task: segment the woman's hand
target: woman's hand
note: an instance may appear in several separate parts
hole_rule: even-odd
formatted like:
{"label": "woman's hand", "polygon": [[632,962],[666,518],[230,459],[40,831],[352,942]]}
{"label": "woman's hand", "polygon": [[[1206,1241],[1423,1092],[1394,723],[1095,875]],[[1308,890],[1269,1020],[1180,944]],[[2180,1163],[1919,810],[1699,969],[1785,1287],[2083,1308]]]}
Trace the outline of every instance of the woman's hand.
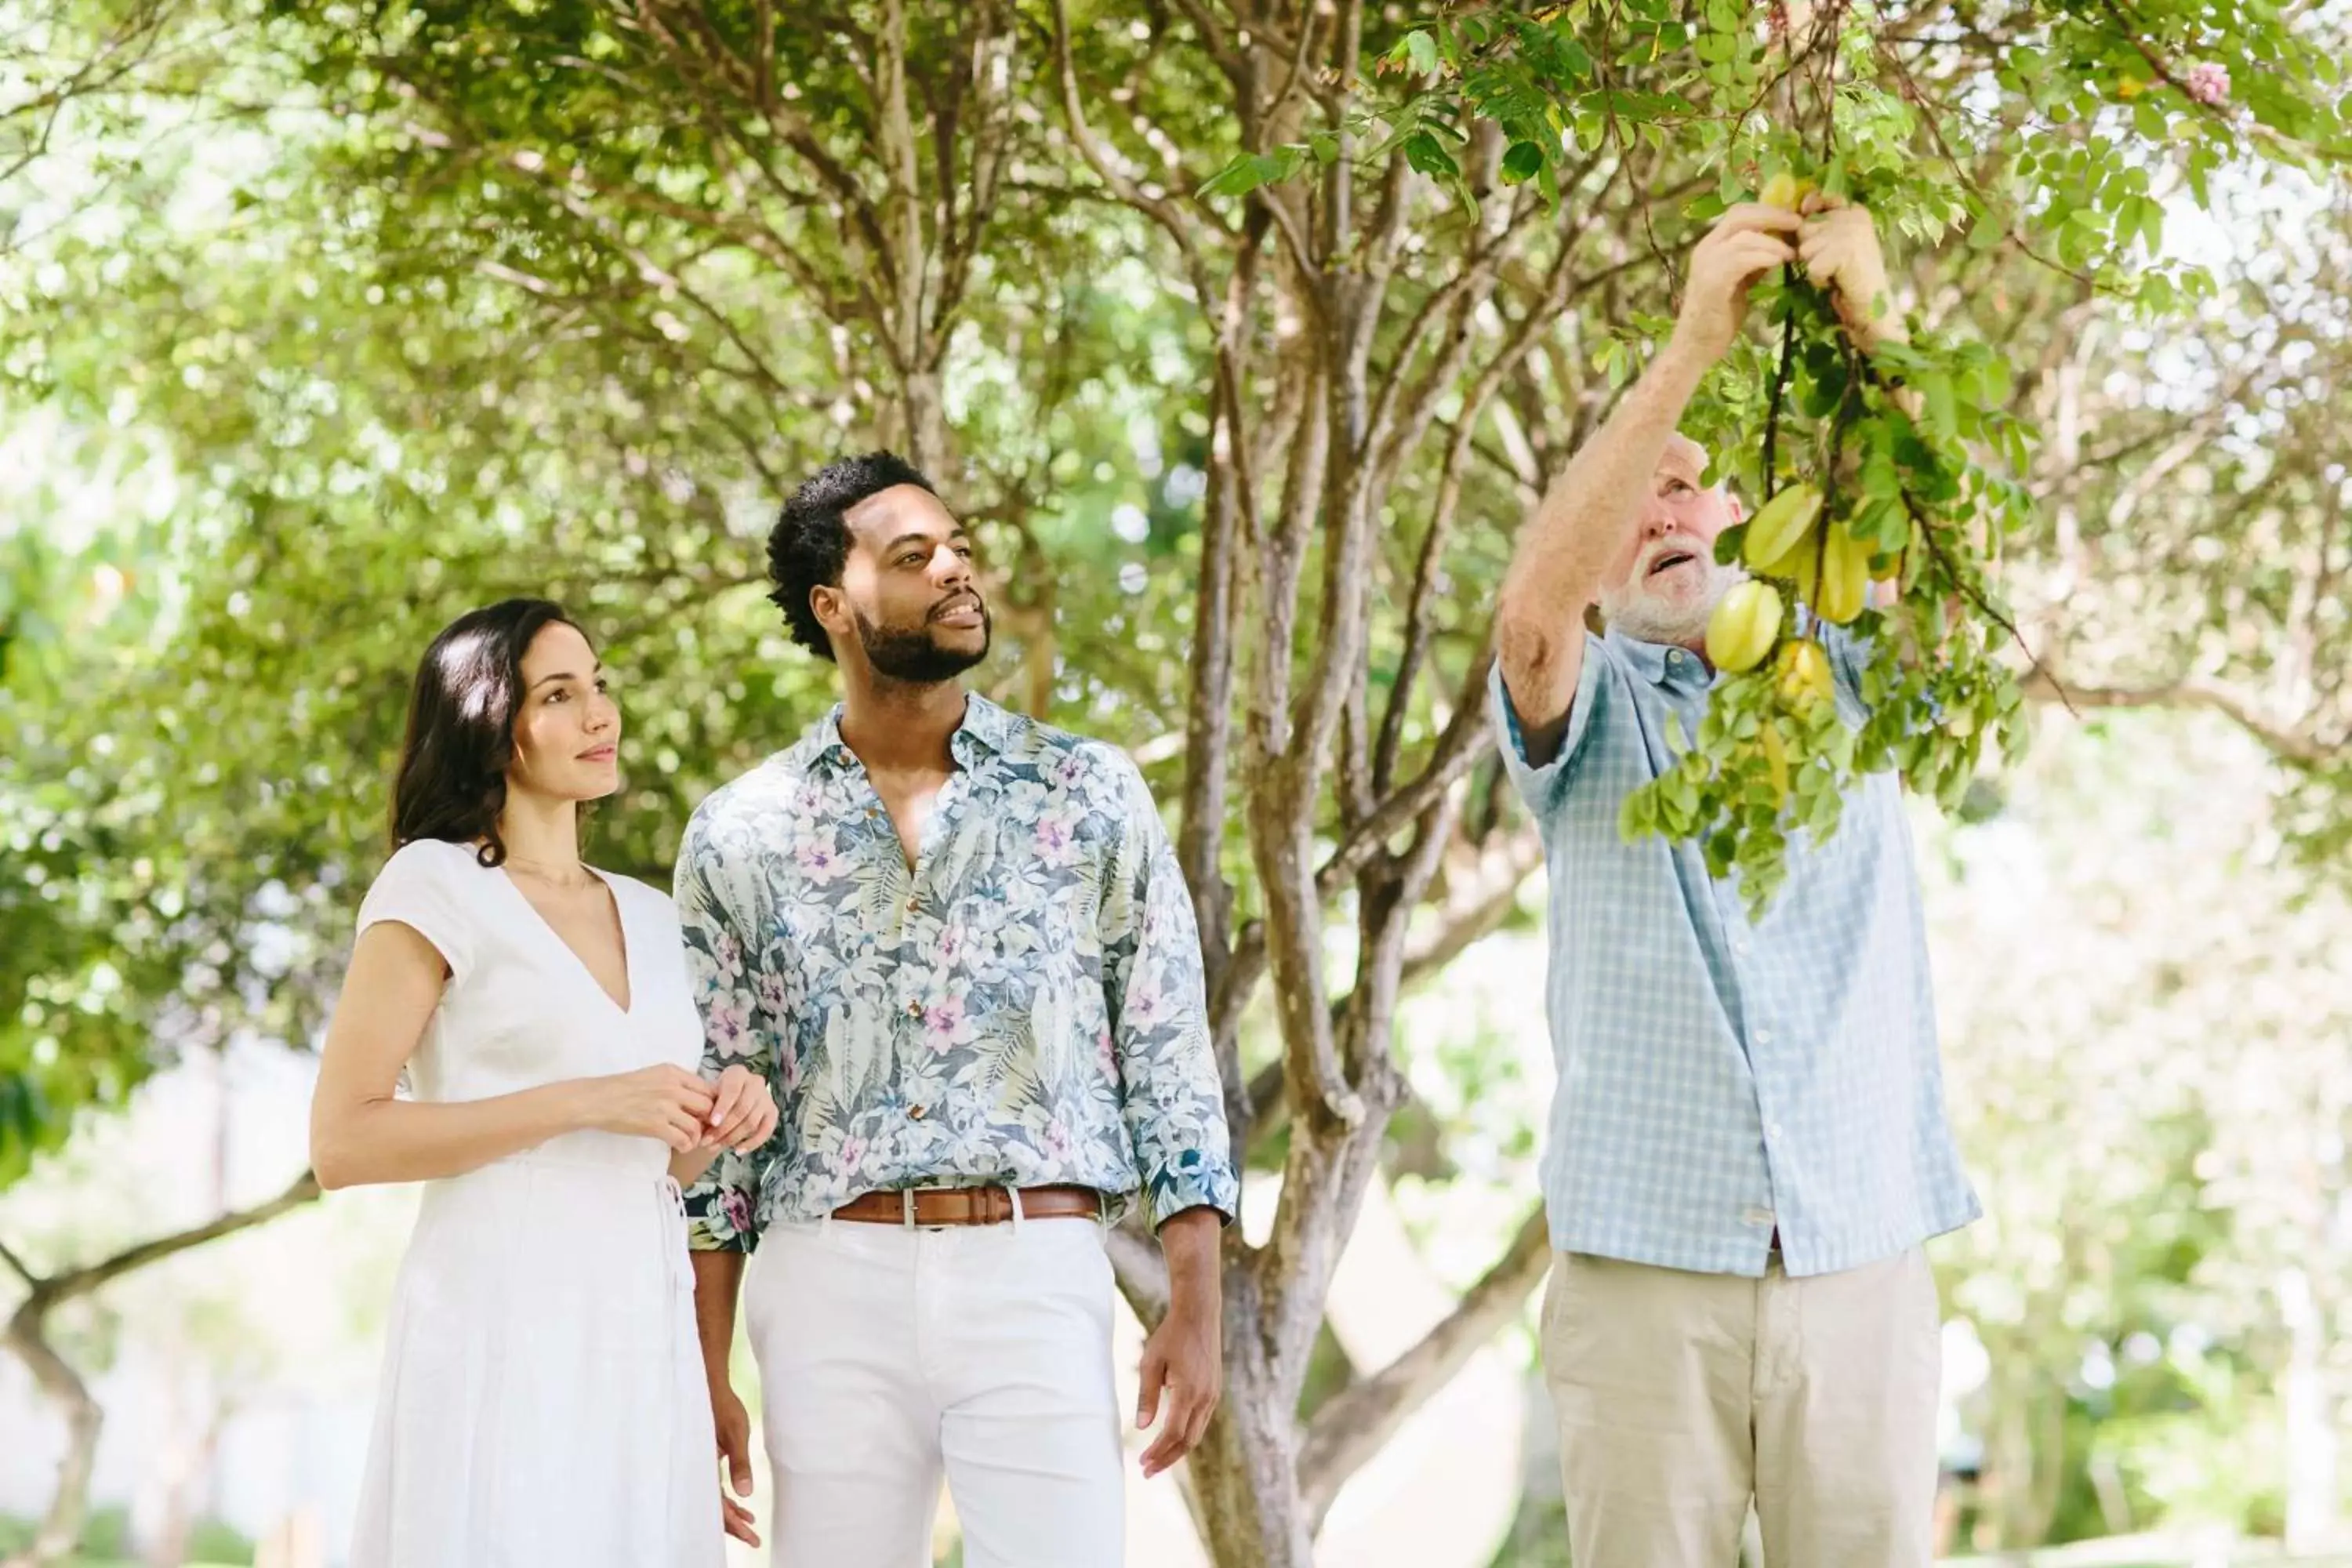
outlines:
{"label": "woman's hand", "polygon": [[593,1097],[585,1121],[590,1127],[620,1135],[655,1138],[681,1154],[703,1142],[716,1097],[710,1085],[681,1067],[662,1065],[588,1080]]}
{"label": "woman's hand", "polygon": [[699,1145],[706,1148],[722,1147],[746,1153],[764,1144],[776,1130],[780,1114],[768,1081],[741,1065],[728,1066],[716,1081],[712,1104],[706,1116]]}

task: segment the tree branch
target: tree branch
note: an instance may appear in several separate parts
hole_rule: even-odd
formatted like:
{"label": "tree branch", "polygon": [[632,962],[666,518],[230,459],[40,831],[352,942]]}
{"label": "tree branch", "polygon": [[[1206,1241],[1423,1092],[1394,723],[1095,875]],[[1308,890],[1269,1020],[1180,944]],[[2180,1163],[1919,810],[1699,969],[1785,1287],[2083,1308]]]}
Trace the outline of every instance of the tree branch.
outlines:
{"label": "tree branch", "polygon": [[1400,986],[1409,986],[1443,970],[1472,944],[1496,930],[1516,908],[1519,888],[1543,861],[1542,841],[1532,828],[1525,828],[1481,853],[1472,886],[1448,899],[1435,930],[1408,949],[1400,975]]}
{"label": "tree branch", "polygon": [[1539,1204],[1525,1219],[1503,1255],[1465,1295],[1451,1313],[1389,1366],[1333,1395],[1317,1413],[1301,1448],[1298,1470],[1303,1499],[1318,1526],[1346,1480],[1383,1447],[1412,1415],[1451,1381],[1467,1361],[1518,1314],[1552,1261],[1547,1218]]}
{"label": "tree branch", "polygon": [[[1340,844],[1318,872],[1318,890],[1330,897],[1396,833],[1421,816],[1483,756],[1493,742],[1483,702],[1473,700],[1458,704],[1426,767],[1416,776],[1384,797]],[[1483,654],[1471,669],[1471,678],[1483,686],[1492,656]]]}
{"label": "tree branch", "polygon": [[1080,96],[1070,32],[1067,0],[1055,0],[1052,5],[1055,61],[1064,109],[1074,142],[1087,166],[1120,201],[1149,216],[1171,237],[1181,253],[1199,307],[1204,313],[1214,310],[1217,295],[1192,235],[1202,226],[1230,238],[1230,233],[1210,215],[1187,215],[1170,200],[1146,193],[1132,176],[1115,150],[1101,140],[1087,121]]}
{"label": "tree branch", "polygon": [[2058,681],[2045,669],[2036,669],[2020,680],[2024,695],[2037,701],[2069,702],[2076,710],[2152,708],[2203,709],[2218,712],[2239,726],[2281,761],[2310,769],[2343,760],[2348,748],[2282,725],[2263,715],[2251,699],[2194,676],[2142,687],[2093,687]]}
{"label": "tree branch", "polygon": [[253,1207],[231,1211],[205,1225],[133,1246],[91,1265],[54,1275],[34,1287],[32,1299],[43,1313],[61,1302],[93,1292],[117,1278],[229,1235],[257,1226],[316,1199],[320,1191],[315,1175],[307,1170],[278,1195]]}

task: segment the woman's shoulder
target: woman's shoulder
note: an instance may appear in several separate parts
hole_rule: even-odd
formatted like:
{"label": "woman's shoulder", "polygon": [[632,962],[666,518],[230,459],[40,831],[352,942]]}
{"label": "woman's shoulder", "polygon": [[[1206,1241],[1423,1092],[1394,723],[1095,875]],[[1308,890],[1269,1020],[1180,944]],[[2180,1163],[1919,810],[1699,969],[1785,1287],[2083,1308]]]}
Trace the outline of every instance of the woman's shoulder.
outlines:
{"label": "woman's shoulder", "polygon": [[475,846],[432,838],[417,838],[399,846],[377,872],[373,885],[378,888],[394,888],[424,885],[446,885],[460,881],[468,875],[479,875],[483,869]]}
{"label": "woman's shoulder", "polygon": [[383,922],[408,925],[439,950],[456,979],[463,981],[479,942],[478,897],[468,879],[484,874],[473,846],[420,838],[400,846],[379,870],[362,902],[356,925],[362,932]]}

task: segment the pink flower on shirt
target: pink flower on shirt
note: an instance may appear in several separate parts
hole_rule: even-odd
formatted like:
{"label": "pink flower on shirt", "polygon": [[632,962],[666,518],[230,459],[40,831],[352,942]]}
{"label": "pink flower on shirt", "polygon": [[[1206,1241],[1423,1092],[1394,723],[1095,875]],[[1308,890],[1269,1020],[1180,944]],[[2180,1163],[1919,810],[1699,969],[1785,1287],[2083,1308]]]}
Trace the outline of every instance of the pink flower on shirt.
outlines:
{"label": "pink flower on shirt", "polygon": [[1077,829],[1081,816],[1075,808],[1065,807],[1040,814],[1034,826],[1034,843],[1040,859],[1048,867],[1062,868],[1074,864],[1077,858],[1079,844]]}
{"label": "pink flower on shirt", "polygon": [[971,1023],[961,996],[950,994],[927,1005],[922,1013],[922,1026],[926,1045],[935,1053],[943,1053],[971,1038]]}
{"label": "pink flower on shirt", "polygon": [[849,866],[840,852],[834,835],[828,831],[813,834],[795,847],[793,854],[795,864],[812,883],[819,887],[828,886],[849,870]]}
{"label": "pink flower on shirt", "polygon": [[757,977],[755,987],[761,1005],[772,1016],[780,1016],[786,1011],[789,996],[787,985],[782,975],[767,971]]}
{"label": "pink flower on shirt", "polygon": [[730,1187],[722,1190],[720,1196],[722,1213],[729,1227],[737,1236],[747,1234],[751,1230],[753,1218],[751,1200],[748,1192],[739,1188]]}
{"label": "pink flower on shirt", "polygon": [[705,1010],[706,1037],[712,1049],[723,1058],[740,1058],[751,1055],[757,1041],[751,1026],[749,1009],[735,995],[723,994],[711,999]]}
{"label": "pink flower on shirt", "polygon": [[1167,1016],[1166,994],[1154,977],[1143,973],[1139,969],[1133,976],[1120,1005],[1119,1020],[1121,1026],[1131,1031],[1148,1030],[1161,1023]]}

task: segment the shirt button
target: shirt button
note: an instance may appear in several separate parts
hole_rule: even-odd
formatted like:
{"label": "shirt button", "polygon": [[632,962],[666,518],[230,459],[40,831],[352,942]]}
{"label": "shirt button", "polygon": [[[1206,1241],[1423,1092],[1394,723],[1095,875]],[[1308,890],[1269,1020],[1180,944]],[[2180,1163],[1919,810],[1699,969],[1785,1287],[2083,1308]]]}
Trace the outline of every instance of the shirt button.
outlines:
{"label": "shirt button", "polygon": [[1777,1218],[1773,1211],[1763,1206],[1749,1206],[1742,1215],[1743,1222],[1753,1226],[1762,1226],[1773,1224]]}
{"label": "shirt button", "polygon": [[1782,1129],[1780,1124],[1776,1121],[1768,1124],[1765,1130],[1768,1138],[1777,1141],[1782,1136]]}
{"label": "shirt button", "polygon": [[910,1001],[907,1005],[906,1011],[909,1017],[919,1017],[922,1013],[922,1005],[919,1001]]}
{"label": "shirt button", "polygon": [[1749,945],[1746,939],[1742,938],[1733,940],[1732,948],[1735,954],[1740,956],[1746,956],[1749,950]]}
{"label": "shirt button", "polygon": [[908,1113],[908,1118],[913,1121],[921,1121],[926,1114],[926,1108],[919,1105],[909,1107]]}
{"label": "shirt button", "polygon": [[1755,1033],[1754,1038],[1757,1044],[1763,1046],[1769,1046],[1772,1040],[1772,1035],[1769,1029],[1759,1028]]}

